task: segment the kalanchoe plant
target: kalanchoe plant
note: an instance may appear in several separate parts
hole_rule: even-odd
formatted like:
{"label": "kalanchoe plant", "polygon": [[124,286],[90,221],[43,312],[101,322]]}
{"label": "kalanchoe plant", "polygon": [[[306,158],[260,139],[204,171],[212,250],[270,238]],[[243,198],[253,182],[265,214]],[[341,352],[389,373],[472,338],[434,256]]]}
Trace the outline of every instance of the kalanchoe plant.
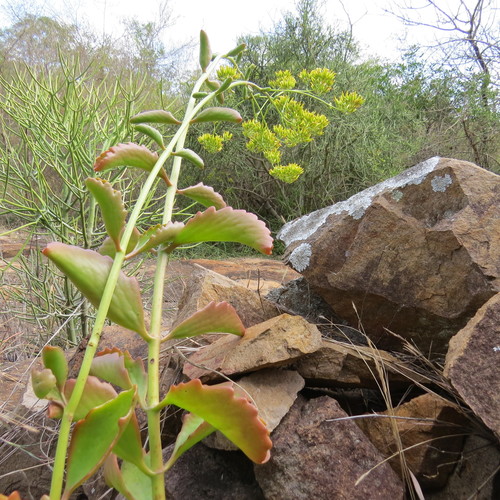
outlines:
{"label": "kalanchoe plant", "polygon": [[[163,110],[145,111],[134,116],[130,122],[158,145],[158,153],[133,143],[115,145],[101,154],[95,162],[95,171],[99,173],[125,166],[147,171],[147,177],[131,213],[127,212],[120,193],[107,181],[98,177],[87,179],[86,185],[99,207],[108,237],[97,251],[55,242],[48,245],[43,252],[74,284],[97,309],[96,320],[77,379],[68,378],[68,368],[63,351],[57,347],[46,347],[42,352],[43,368],[32,372],[33,389],[38,398],[48,399],[48,416],[61,419],[49,500],[66,499],[102,466],[107,483],[128,499],[165,499],[164,475],[184,452],[212,432],[219,430],[256,463],[265,463],[270,455],[271,443],[268,431],[255,406],[229,383],[207,386],[196,380],[172,386],[164,396],[159,391],[160,347],[164,341],[212,333],[244,335],[245,328],[234,309],[227,303],[211,303],[162,336],[161,323],[165,273],[170,255],[179,247],[207,241],[236,242],[249,246],[265,254],[271,254],[273,243],[269,230],[255,215],[228,207],[219,193],[201,183],[188,187],[178,187],[182,162],[203,167],[202,157],[184,146],[189,127],[198,123],[215,122],[239,123],[243,120],[236,110],[222,106],[225,92],[239,85],[265,99],[286,118],[288,125],[269,132],[263,121],[249,122],[247,129],[251,149],[279,157],[279,142],[308,141],[326,126],[321,116],[306,111],[301,104],[284,95],[271,97],[271,89],[261,89],[248,81],[235,79],[240,73],[235,60],[243,49],[243,44],[225,55],[213,56],[206,33],[200,32],[200,65],[203,72],[194,86],[182,120]],[[148,345],[147,370],[141,359],[133,359],[127,351],[112,348],[97,353],[100,336],[106,319],[136,332]],[[124,262],[152,249],[157,253],[157,262],[149,322],[144,311],[138,281],[123,273]],[[160,412],[168,405],[174,405],[186,411],[172,454],[164,462],[160,428]],[[140,232],[136,226],[141,211],[158,178],[166,185],[162,223]],[[185,223],[171,220],[176,196],[184,196],[205,207]],[[143,445],[136,415],[138,407],[147,414],[148,446]],[[296,165],[281,167],[276,160],[276,166],[285,180],[295,180],[302,169]],[[214,76],[223,58],[233,64],[235,71],[218,71],[227,77],[221,83]],[[172,139],[166,144],[155,124],[177,127]],[[284,91],[294,86],[296,80],[285,72],[276,77],[282,80]],[[318,85],[317,78],[334,82],[331,74],[308,77]],[[291,137],[294,129],[302,138]],[[210,105],[215,98],[217,106]]]}

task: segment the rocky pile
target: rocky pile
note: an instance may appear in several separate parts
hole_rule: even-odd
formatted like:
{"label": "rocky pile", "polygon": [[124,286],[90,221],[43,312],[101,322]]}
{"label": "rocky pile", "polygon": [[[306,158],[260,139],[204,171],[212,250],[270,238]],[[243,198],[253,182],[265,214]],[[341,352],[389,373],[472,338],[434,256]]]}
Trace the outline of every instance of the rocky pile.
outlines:
{"label": "rocky pile", "polygon": [[[216,268],[228,277],[206,268],[214,266],[207,261],[190,274],[180,298],[174,324],[211,301],[228,301],[238,310],[247,329],[245,336],[205,336],[195,347],[187,341],[164,354],[163,385],[198,377],[211,384],[231,377],[252,397],[272,433],[273,447],[271,458],[265,465],[253,465],[221,435],[213,434],[184,454],[167,476],[168,498],[265,499],[404,499],[412,488],[421,499],[490,499],[500,497],[500,372],[500,177],[466,162],[434,158],[347,200],[306,216],[285,226],[278,236],[287,244],[286,259],[299,274],[268,284],[243,277],[237,265]],[[143,353],[131,334],[111,326],[103,335],[102,346],[119,343],[139,357]],[[178,428],[178,414],[167,418],[163,436],[167,446]],[[99,480],[83,486],[88,498],[98,498],[107,490]],[[278,282],[286,284],[269,292],[266,299],[258,290],[275,288]],[[0,489],[6,491],[6,478],[0,469]],[[72,363],[78,366],[78,352]]]}

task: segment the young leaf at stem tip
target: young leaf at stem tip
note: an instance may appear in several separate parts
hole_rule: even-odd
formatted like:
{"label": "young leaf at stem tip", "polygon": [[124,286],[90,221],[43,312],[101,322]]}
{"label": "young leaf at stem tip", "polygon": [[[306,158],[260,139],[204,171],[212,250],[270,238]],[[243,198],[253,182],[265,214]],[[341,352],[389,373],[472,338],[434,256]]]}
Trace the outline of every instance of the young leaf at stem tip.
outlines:
{"label": "young leaf at stem tip", "polygon": [[205,31],[201,30],[200,33],[200,47],[199,60],[200,66],[203,72],[205,72],[209,65],[211,61],[212,57],[212,53],[209,40],[207,35]]}
{"label": "young leaf at stem tip", "polygon": [[211,107],[203,110],[190,122],[193,123],[197,123],[214,122],[223,121],[235,123],[239,123],[243,120],[239,112],[231,108],[221,107]]}

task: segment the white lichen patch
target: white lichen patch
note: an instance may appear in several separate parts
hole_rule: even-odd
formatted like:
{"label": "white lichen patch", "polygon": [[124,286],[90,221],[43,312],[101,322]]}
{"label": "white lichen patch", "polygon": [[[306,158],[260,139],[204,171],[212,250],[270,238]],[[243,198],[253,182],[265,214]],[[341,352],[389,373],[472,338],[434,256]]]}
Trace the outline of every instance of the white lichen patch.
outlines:
{"label": "white lichen patch", "polygon": [[453,183],[452,179],[450,175],[448,174],[443,175],[445,176],[437,176],[432,179],[431,182],[432,187],[433,191],[438,192],[442,192],[446,191],[447,187]]}
{"label": "white lichen patch", "polygon": [[403,197],[403,193],[401,190],[397,189],[391,193],[391,195],[392,199],[397,202],[399,202]]}
{"label": "white lichen patch", "polygon": [[398,190],[407,185],[414,184],[420,184],[426,177],[430,173],[435,169],[439,162],[440,157],[433,157],[407,170],[396,176],[358,193],[347,200],[335,204],[311,213],[284,225],[277,235],[287,246],[296,241],[301,241],[305,240],[324,224],[330,215],[339,214],[345,212],[356,219],[361,218],[376,196],[384,192]]}
{"label": "white lichen patch", "polygon": [[296,271],[300,272],[307,268],[309,265],[312,252],[311,246],[307,243],[302,243],[293,250],[289,257],[289,261],[290,263]]}
{"label": "white lichen patch", "polygon": [[500,346],[494,346],[493,349],[494,352],[500,352]]}

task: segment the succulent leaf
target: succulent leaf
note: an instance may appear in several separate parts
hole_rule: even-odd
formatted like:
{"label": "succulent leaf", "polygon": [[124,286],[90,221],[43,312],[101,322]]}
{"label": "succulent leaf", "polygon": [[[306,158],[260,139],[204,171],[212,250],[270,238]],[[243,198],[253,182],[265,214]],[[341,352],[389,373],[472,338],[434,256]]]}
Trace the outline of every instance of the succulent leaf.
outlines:
{"label": "succulent leaf", "polygon": [[193,151],[189,149],[183,149],[179,151],[177,151],[172,153],[172,156],[178,156],[189,161],[199,168],[204,168],[204,162],[202,158],[196,153]]}
{"label": "succulent leaf", "polygon": [[62,499],[68,500],[72,492],[95,472],[102,464],[124,430],[132,415],[135,402],[135,389],[130,389],[119,394],[113,399],[90,411],[86,418],[77,422],[74,428],[68,454],[68,463],[66,481],[66,487]]}
{"label": "succulent leaf", "polygon": [[156,142],[162,149],[165,149],[165,145],[164,143],[163,136],[157,129],[146,124],[140,124],[133,126],[137,131],[142,133],[146,135]]}
{"label": "succulent leaf", "polygon": [[241,243],[251,247],[265,254],[271,254],[273,242],[269,229],[255,215],[242,210],[235,210],[229,206],[217,211],[214,207],[209,207],[206,211],[198,213],[186,223],[185,227],[177,234],[170,249],[171,251],[177,246],[184,244],[212,241]]}
{"label": "succulent leaf", "polygon": [[200,33],[200,47],[199,60],[200,66],[203,72],[205,72],[209,65],[211,61],[212,57],[212,53],[209,40],[207,35],[205,31],[201,30]]}
{"label": "succulent leaf", "polygon": [[204,308],[196,312],[173,329],[166,338],[171,339],[176,339],[188,337],[192,337],[209,333],[228,333],[236,335],[243,336],[245,332],[245,328],[235,309],[228,302],[221,302],[217,303],[212,301]]}
{"label": "succulent leaf", "polygon": [[171,112],[163,110],[148,110],[135,115],[130,119],[130,123],[134,124],[149,123],[175,124],[178,125],[182,123],[175,118]]}
{"label": "succulent leaf", "polygon": [[170,222],[165,225],[157,225],[150,228],[141,235],[134,250],[129,255],[128,253],[127,258],[130,258],[140,253],[150,250],[163,244],[174,240],[176,235],[183,229],[184,224],[180,222]]}
{"label": "succulent leaf", "polygon": [[183,416],[182,422],[183,421],[182,427],[176,439],[175,445],[171,455],[165,466],[165,470],[169,470],[180,456],[198,442],[216,430],[216,429],[202,418],[190,413],[188,413]]}
{"label": "succulent leaf", "polygon": [[195,379],[185,383],[172,386],[160,405],[173,404],[190,412],[203,419],[222,433],[235,444],[255,463],[265,463],[270,457],[270,450],[272,445],[267,428],[258,415],[257,409],[244,397],[235,397],[233,388],[226,385],[216,385],[210,386],[202,385],[199,379]]}
{"label": "succulent leaf", "polygon": [[[49,244],[43,251],[44,255],[54,262],[59,269],[66,275],[94,306],[98,308],[112,264],[112,259],[102,255],[92,250],[82,249],[78,247],[55,242]],[[107,315],[109,319],[120,325],[132,330],[147,338],[147,331],[144,321],[144,314],[139,286],[137,280],[120,272],[118,280]]]}
{"label": "succulent leaf", "polygon": [[213,188],[209,186],[205,186],[202,182],[187,188],[177,190],[177,193],[185,196],[201,204],[206,207],[214,206],[217,210],[226,207],[226,204],[222,197],[219,193],[215,192]]}
{"label": "succulent leaf", "polygon": [[138,396],[141,401],[145,400],[147,388],[147,376],[142,359],[133,359],[128,351],[122,351],[116,347],[112,349],[106,349],[97,353],[92,362],[90,374],[106,381],[123,389],[128,389],[135,385],[137,386]]}
{"label": "succulent leaf", "polygon": [[107,233],[115,244],[117,250],[120,250],[120,237],[124,228],[127,214],[123,202],[121,193],[113,188],[110,183],[105,180],[98,178],[87,178],[85,182],[88,189],[90,191],[100,207]]}
{"label": "succulent leaf", "polygon": [[57,384],[57,380],[51,369],[45,368],[46,369],[38,370],[34,369],[31,373],[32,385],[33,390],[37,398],[42,399],[46,398],[52,390],[56,388]]}
{"label": "succulent leaf", "polygon": [[230,51],[224,56],[229,57],[234,57],[241,53],[246,48],[246,44],[244,43],[242,43]]}
{"label": "succulent leaf", "polygon": [[239,123],[243,120],[239,112],[231,108],[221,107],[209,107],[201,111],[191,122],[192,123],[216,122],[223,121],[228,122]]}
{"label": "succulent leaf", "polygon": [[44,366],[52,371],[56,379],[58,388],[61,392],[68,376],[68,366],[64,352],[60,347],[54,346],[45,346],[42,351],[42,358]]}

